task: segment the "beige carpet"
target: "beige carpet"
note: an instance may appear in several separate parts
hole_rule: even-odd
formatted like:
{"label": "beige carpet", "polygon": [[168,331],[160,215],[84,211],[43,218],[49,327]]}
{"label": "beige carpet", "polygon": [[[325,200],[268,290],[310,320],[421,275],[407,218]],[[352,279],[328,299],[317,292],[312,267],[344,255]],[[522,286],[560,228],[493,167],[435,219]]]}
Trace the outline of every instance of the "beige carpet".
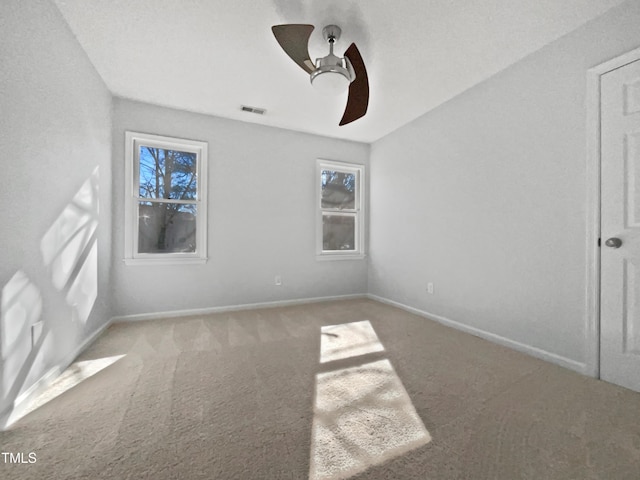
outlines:
{"label": "beige carpet", "polygon": [[37,460],[34,464],[6,464],[0,459],[1,479],[336,479],[634,479],[640,479],[640,394],[585,377],[368,299],[165,320],[112,325],[65,376],[78,384],[37,409],[0,434],[1,452],[35,452]]}

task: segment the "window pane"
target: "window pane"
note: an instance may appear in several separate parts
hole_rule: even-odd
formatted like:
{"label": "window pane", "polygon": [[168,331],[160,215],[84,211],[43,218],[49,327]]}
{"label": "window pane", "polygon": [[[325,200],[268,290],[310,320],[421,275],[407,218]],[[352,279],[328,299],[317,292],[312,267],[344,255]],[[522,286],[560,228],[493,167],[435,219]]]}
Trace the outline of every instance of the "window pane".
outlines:
{"label": "window pane", "polygon": [[196,252],[196,204],[159,203],[141,202],[139,206],[138,229],[138,253],[157,253]]}
{"label": "window pane", "polygon": [[187,200],[196,199],[197,185],[196,171],[197,157],[195,153],[149,147],[142,145],[139,151],[139,195],[143,198],[162,198]]}
{"label": "window pane", "polygon": [[356,174],[329,170],[322,170],[321,175],[322,194],[321,201],[321,208],[327,208],[355,209]]}
{"label": "window pane", "polygon": [[344,216],[330,215],[323,215],[323,250],[355,250],[355,215]]}

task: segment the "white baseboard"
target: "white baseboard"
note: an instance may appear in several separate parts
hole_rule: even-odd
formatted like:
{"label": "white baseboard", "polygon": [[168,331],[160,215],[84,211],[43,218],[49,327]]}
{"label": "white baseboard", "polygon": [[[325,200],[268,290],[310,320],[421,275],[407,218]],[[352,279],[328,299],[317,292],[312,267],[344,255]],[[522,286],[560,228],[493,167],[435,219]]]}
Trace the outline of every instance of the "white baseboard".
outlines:
{"label": "white baseboard", "polygon": [[436,321],[442,324],[465,332],[561,366],[587,375],[591,372],[586,364],[525,344],[431,313],[373,294],[351,294],[345,295],[309,298],[203,308],[150,313],[113,317],[89,336],[71,353],[61,362],[47,371],[43,376],[24,392],[18,396],[11,406],[0,415],[0,431],[6,429],[19,418],[30,402],[42,392],[87,348],[114,322],[125,322],[210,314],[262,308],[268,308],[340,300],[367,298],[396,307],[417,315]]}
{"label": "white baseboard", "polygon": [[111,325],[113,319],[110,319],[102,325],[97,329],[90,335],[70,354],[66,357],[63,363],[65,365],[65,369],[83,352],[96,341],[99,336]]}
{"label": "white baseboard", "polygon": [[570,359],[527,344],[519,342],[449,319],[445,317],[427,312],[386,298],[371,294],[367,294],[367,298],[399,308],[409,312],[438,322],[446,326],[451,327],[515,350],[578,372],[585,375],[590,375],[591,371],[587,364]]}
{"label": "white baseboard", "polygon": [[321,302],[362,298],[367,298],[367,294],[351,294],[346,295],[319,297],[256,303],[205,308],[160,312],[114,317],[109,320],[89,336],[75,349],[60,362],[51,368],[37,381],[15,399],[11,405],[0,414],[0,431],[5,430],[22,417],[24,412],[32,401],[48,388],[59,375],[114,322],[122,322],[146,320],[194,315],[202,315],[206,314],[275,307]]}
{"label": "white baseboard", "polygon": [[235,305],[179,310],[128,315],[113,317],[111,322],[125,322],[151,320],[166,318],[172,318],[184,316],[204,315],[218,313],[265,308],[270,308],[331,301],[365,298],[368,298],[367,294],[351,294],[345,295],[306,298],[300,299],[275,301]]}
{"label": "white baseboard", "polygon": [[59,363],[51,368],[26,390],[17,397],[13,402],[0,416],[0,431],[4,431],[23,416],[25,411],[34,399],[47,389],[64,370],[87,348],[105,331],[112,322],[109,320],[90,335],[76,348]]}

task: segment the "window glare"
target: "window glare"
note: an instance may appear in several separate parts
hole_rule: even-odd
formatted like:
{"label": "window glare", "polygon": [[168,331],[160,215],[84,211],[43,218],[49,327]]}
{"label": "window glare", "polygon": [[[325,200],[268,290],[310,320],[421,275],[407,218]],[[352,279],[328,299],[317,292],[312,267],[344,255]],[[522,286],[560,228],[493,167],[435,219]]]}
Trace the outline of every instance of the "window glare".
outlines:
{"label": "window glare", "polygon": [[321,175],[321,183],[322,189],[321,208],[355,209],[356,187],[356,175],[353,173],[331,170],[322,170]]}
{"label": "window glare", "polygon": [[355,216],[347,216],[323,215],[323,250],[327,251],[342,250],[352,251],[355,250]]}
{"label": "window glare", "polygon": [[196,204],[159,203],[155,202],[141,202],[139,207],[138,253],[192,253],[196,251]]}

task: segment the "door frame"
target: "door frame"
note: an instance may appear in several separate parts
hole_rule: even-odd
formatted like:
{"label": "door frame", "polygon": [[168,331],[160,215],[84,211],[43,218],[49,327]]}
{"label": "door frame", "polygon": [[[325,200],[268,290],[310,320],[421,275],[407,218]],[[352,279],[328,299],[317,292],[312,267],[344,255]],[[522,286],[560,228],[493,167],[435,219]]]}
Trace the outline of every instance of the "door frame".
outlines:
{"label": "door frame", "polygon": [[600,377],[600,260],[601,249],[598,243],[601,233],[601,108],[600,88],[602,75],[636,61],[640,59],[640,47],[587,70],[587,94],[586,98],[587,118],[587,163],[586,167],[587,195],[587,219],[586,252],[587,256],[586,307],[586,337],[587,347],[586,351],[585,374],[598,378]]}

